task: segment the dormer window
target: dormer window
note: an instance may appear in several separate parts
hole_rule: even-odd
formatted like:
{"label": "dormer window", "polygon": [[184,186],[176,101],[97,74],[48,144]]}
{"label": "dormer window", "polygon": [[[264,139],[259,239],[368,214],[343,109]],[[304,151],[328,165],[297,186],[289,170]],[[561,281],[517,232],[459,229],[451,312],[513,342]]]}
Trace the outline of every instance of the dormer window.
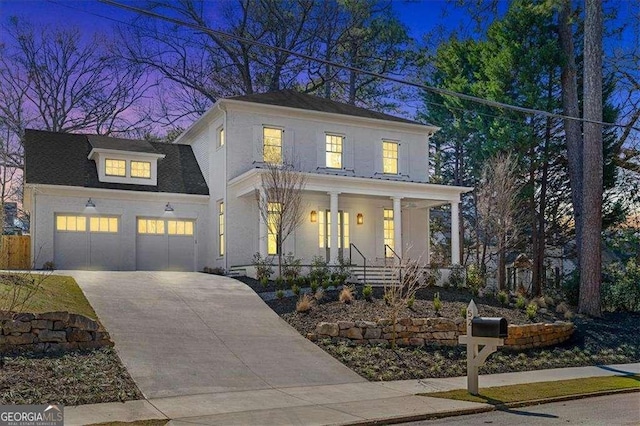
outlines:
{"label": "dormer window", "polygon": [[108,176],[113,176],[126,177],[126,161],[124,160],[111,159],[107,158],[105,161],[105,174]]}
{"label": "dormer window", "polygon": [[141,161],[130,161],[130,176],[137,178],[142,178],[151,179],[151,162]]}

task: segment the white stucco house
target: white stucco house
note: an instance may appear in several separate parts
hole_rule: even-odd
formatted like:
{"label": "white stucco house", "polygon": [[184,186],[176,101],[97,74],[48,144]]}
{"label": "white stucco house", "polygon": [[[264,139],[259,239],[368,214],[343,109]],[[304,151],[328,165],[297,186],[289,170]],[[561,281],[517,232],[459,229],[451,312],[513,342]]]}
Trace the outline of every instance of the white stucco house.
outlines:
{"label": "white stucco house", "polygon": [[[400,255],[408,247],[427,262],[429,250],[429,208],[449,203],[452,213],[452,259],[458,260],[458,214],[460,195],[472,188],[429,184],[428,140],[439,128],[289,90],[221,99],[171,144],[129,140],[92,135],[66,134],[29,130],[25,134],[25,208],[30,212],[33,257],[37,266],[51,260],[57,268],[80,268],[122,270],[200,270],[206,266],[230,270],[247,269],[255,252],[267,256],[275,254],[274,238],[259,214],[256,195],[261,186],[265,155],[272,159],[288,155],[298,159],[300,170],[307,175],[304,197],[307,218],[285,242],[284,253],[292,252],[308,264],[315,255],[333,262],[341,255],[348,258],[350,244],[354,244],[370,264],[392,255],[386,245]],[[359,254],[351,260],[356,264],[363,262]]]}

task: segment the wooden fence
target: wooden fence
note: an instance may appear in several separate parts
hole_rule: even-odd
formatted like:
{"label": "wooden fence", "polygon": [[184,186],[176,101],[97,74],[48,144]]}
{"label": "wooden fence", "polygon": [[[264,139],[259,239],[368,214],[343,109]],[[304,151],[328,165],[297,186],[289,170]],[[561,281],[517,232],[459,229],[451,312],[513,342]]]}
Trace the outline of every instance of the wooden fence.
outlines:
{"label": "wooden fence", "polygon": [[2,235],[0,241],[0,269],[27,270],[32,268],[31,261],[30,236],[8,235]]}

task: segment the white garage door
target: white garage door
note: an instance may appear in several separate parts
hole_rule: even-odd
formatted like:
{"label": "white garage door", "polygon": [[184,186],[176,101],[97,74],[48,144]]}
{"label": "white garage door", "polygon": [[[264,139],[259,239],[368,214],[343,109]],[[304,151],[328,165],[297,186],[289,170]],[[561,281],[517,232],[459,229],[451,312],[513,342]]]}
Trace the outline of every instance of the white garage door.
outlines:
{"label": "white garage door", "polygon": [[86,269],[109,270],[121,270],[122,256],[120,233],[120,218],[115,216],[94,216],[59,214],[55,215],[54,260],[57,269]]}
{"label": "white garage door", "polygon": [[137,227],[136,261],[138,270],[160,270],[195,271],[195,221],[191,220],[151,218],[137,218]]}

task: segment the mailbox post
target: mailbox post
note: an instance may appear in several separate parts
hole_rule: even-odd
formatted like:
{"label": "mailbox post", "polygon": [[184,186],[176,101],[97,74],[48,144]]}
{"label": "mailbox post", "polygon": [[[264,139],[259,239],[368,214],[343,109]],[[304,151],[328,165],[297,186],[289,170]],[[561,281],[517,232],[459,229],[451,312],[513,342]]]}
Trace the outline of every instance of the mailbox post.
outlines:
{"label": "mailbox post", "polygon": [[[478,395],[478,369],[486,360],[489,355],[497,350],[497,346],[504,346],[504,338],[507,337],[507,321],[503,318],[490,318],[478,317],[478,311],[473,299],[468,305],[466,317],[467,334],[459,337],[459,343],[467,345],[467,372],[468,392],[473,395]],[[480,351],[479,346],[483,346]]]}

